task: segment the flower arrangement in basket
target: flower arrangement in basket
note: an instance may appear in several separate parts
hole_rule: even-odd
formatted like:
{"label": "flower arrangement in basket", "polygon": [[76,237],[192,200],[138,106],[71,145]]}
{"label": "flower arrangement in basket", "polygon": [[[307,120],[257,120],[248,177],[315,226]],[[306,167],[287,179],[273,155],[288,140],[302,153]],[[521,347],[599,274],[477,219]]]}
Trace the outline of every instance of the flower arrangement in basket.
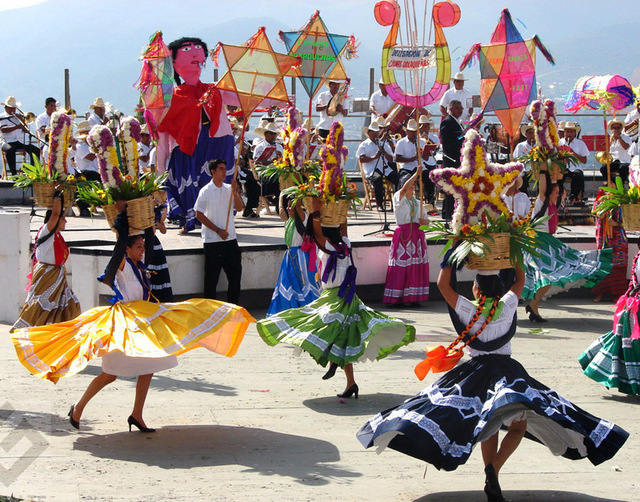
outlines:
{"label": "flower arrangement in basket", "polygon": [[530,163],[533,179],[538,180],[541,166],[548,171],[552,182],[562,179],[569,165],[578,165],[580,162],[569,146],[559,145],[559,140],[556,117],[556,106],[553,100],[542,101],[538,100],[532,103],[530,107],[530,115],[533,121],[536,145],[527,153],[515,160]]}
{"label": "flower arrangement in basket", "polygon": [[636,166],[630,166],[629,188],[626,189],[622,180],[619,176],[615,178],[615,187],[609,187],[605,186],[601,188],[605,194],[601,197],[592,213],[601,218],[605,216],[614,219],[618,210],[621,209],[622,213],[622,224],[625,230],[635,231],[640,230],[640,178],[638,175],[638,164],[636,161]]}
{"label": "flower arrangement in basket", "polygon": [[21,188],[33,186],[35,201],[36,205],[50,208],[53,204],[53,195],[57,187],[62,189],[64,194],[64,208],[68,209],[74,202],[76,189],[76,179],[72,174],[68,174],[67,170],[71,133],[71,118],[62,111],[56,111],[50,117],[50,144],[46,164],[42,165],[39,159],[34,154],[32,164],[24,163],[20,174],[13,176],[14,186]]}
{"label": "flower arrangement in basket", "polygon": [[270,180],[279,179],[281,191],[303,182],[305,177],[312,176],[320,176],[320,165],[317,161],[305,160],[305,146],[307,141],[308,131],[301,124],[302,114],[293,106],[289,106],[284,110],[287,118],[286,127],[280,132],[283,148],[283,157],[277,159],[268,166],[259,166],[256,170],[259,175]]}
{"label": "flower arrangement in basket", "polygon": [[443,168],[432,171],[430,177],[443,191],[452,195],[456,201],[451,230],[442,222],[434,222],[420,228],[428,232],[426,237],[431,240],[446,238],[447,242],[443,250],[443,254],[450,250],[453,244],[457,242],[448,258],[450,264],[457,266],[467,261],[469,268],[492,270],[511,267],[517,263],[523,265],[523,251],[537,256],[535,226],[544,221],[543,217],[532,223],[529,216],[517,220],[510,214],[502,196],[509,186],[516,181],[523,168],[522,164],[517,162],[504,165],[492,163],[485,150],[485,142],[476,130],[470,129],[465,135],[462,151],[462,162],[460,168]]}
{"label": "flower arrangement in basket", "polygon": [[294,197],[295,200],[303,199],[306,208],[309,213],[314,212],[315,208],[319,208],[322,225],[327,226],[338,226],[346,221],[347,214],[350,206],[355,210],[356,206],[360,202],[356,194],[355,185],[348,183],[343,168],[349,151],[344,144],[344,129],[341,123],[335,122],[331,127],[327,141],[319,154],[322,161],[322,169],[319,179],[314,175],[308,175],[308,182],[284,190],[282,194]]}
{"label": "flower arrangement in basket", "polygon": [[111,227],[118,212],[115,206],[116,201],[126,201],[130,232],[136,232],[154,225],[153,201],[152,194],[161,188],[167,174],[146,173],[139,176],[137,144],[140,140],[140,124],[134,117],[126,117],[120,123],[116,138],[107,126],[93,126],[86,140],[91,150],[97,157],[102,184],[96,182],[88,183],[79,189],[78,194],[80,199],[92,206],[101,206]]}

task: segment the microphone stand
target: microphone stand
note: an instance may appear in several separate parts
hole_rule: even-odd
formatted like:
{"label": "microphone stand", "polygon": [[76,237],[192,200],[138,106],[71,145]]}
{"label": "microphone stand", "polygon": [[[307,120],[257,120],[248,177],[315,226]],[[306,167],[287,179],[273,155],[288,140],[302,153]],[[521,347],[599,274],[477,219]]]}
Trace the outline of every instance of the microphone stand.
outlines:
{"label": "microphone stand", "polygon": [[[382,195],[383,223],[381,229],[362,235],[365,236],[380,234],[387,235],[385,234],[391,232],[390,224],[387,219],[386,198],[386,183],[387,179],[385,173],[386,168],[388,165],[384,156],[384,140],[381,144],[376,141],[380,154],[377,160],[374,169],[374,173],[378,166],[380,161],[382,158],[382,169],[381,171],[382,175],[383,191]],[[393,201],[391,201],[391,210],[393,210]]]}

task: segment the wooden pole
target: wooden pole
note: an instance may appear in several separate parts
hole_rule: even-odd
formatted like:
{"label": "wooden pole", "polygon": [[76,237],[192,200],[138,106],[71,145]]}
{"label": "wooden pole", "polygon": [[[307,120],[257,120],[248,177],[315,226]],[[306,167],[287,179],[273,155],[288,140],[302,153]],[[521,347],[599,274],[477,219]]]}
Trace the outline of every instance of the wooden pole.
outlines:
{"label": "wooden pole", "polygon": [[[610,146],[609,136],[608,132],[607,123],[607,115],[606,108],[603,108],[603,121],[605,136],[605,150],[609,155]],[[606,154],[607,178],[607,184],[610,179],[611,174],[610,169],[610,157]]]}
{"label": "wooden pole", "polygon": [[67,111],[71,110],[71,105],[70,84],[70,74],[69,69],[64,69],[64,106]]}

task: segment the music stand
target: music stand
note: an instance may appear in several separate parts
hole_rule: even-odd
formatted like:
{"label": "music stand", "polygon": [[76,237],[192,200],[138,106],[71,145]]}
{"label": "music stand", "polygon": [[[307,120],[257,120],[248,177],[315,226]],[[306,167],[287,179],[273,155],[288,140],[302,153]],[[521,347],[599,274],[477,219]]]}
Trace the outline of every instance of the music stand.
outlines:
{"label": "music stand", "polygon": [[[381,229],[362,235],[365,236],[380,234],[387,236],[386,233],[391,233],[390,224],[387,219],[386,198],[386,183],[387,179],[385,173],[386,167],[388,167],[388,163],[384,157],[384,144],[381,145],[383,146],[377,145],[381,153],[376,162],[374,169],[374,173],[378,166],[380,161],[382,158],[382,168],[381,172],[382,176],[383,192],[382,197],[383,221]],[[393,200],[391,200],[391,210],[393,210]]]}

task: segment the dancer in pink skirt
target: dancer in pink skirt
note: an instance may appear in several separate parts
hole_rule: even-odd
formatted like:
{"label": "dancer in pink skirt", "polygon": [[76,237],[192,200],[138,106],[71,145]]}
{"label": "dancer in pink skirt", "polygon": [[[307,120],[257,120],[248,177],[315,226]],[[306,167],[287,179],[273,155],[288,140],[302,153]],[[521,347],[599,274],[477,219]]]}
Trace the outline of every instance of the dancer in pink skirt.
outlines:
{"label": "dancer in pink skirt", "polygon": [[400,306],[420,307],[419,302],[427,300],[429,291],[429,269],[427,247],[424,233],[418,226],[426,224],[427,220],[423,218],[424,211],[421,202],[415,198],[415,184],[421,174],[422,166],[419,166],[413,175],[398,192],[394,194],[393,201],[394,213],[397,225],[390,250],[389,262],[383,299],[384,303]]}

